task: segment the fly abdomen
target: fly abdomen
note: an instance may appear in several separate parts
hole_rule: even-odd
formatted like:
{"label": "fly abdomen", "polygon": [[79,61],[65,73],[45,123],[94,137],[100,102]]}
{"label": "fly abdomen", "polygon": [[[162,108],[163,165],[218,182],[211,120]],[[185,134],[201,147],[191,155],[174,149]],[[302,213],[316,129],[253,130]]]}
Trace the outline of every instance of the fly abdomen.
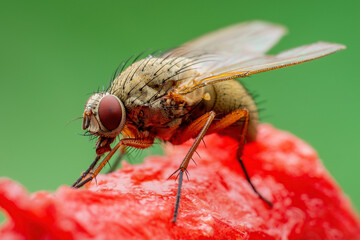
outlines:
{"label": "fly abdomen", "polygon": [[[242,86],[240,82],[236,80],[230,80],[211,85],[214,87],[216,93],[216,97],[214,105],[213,110],[220,115],[225,115],[235,110],[240,109],[247,109],[249,112],[250,120],[249,118],[248,134],[247,136],[248,140],[254,140],[256,136],[256,128],[258,121],[258,114],[256,105],[253,99],[246,89]],[[238,125],[242,126],[241,125],[241,119]]]}

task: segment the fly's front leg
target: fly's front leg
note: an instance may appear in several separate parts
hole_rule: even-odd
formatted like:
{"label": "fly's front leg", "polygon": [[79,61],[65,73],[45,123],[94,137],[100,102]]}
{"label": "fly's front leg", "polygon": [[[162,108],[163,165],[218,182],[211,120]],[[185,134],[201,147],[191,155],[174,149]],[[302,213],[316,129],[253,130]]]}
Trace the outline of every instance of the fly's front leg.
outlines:
{"label": "fly's front leg", "polygon": [[175,223],[177,218],[178,213],[181,194],[181,190],[183,177],[184,172],[186,172],[191,158],[196,150],[202,139],[206,134],[209,128],[215,117],[216,113],[212,111],[208,113],[197,119],[185,129],[183,133],[186,134],[190,134],[190,131],[193,135],[194,131],[199,132],[198,135],[190,149],[185,157],[178,170],[173,173],[174,174],[178,172],[179,172],[179,182],[178,187],[174,212],[172,221]]}
{"label": "fly's front leg", "polygon": [[[121,145],[119,149],[119,154],[116,158],[113,164],[111,164],[111,166],[107,173],[110,173],[116,170],[117,166],[118,166],[122,159],[126,154],[126,147],[125,145]],[[122,134],[123,138],[131,138],[131,136],[125,132],[129,131],[127,130],[123,130]]]}
{"label": "fly's front leg", "polygon": [[119,149],[119,153],[115,160],[111,165],[110,169],[106,172],[109,173],[110,173],[116,170],[117,167],[123,158],[126,154],[126,146],[122,145]]}
{"label": "fly's front leg", "polygon": [[94,168],[100,159],[103,155],[105,153],[112,150],[111,149],[110,145],[114,140],[114,138],[109,138],[101,137],[97,140],[96,147],[96,151],[97,155],[92,163],[87,170],[83,172],[79,178],[72,184],[72,187],[74,187],[86,177]]}
{"label": "fly's front leg", "polygon": [[76,187],[78,183],[79,184],[90,172],[90,170],[91,172],[101,157],[101,155],[97,155],[95,158],[95,159],[86,171],[84,171],[81,175],[72,185],[72,187]]}
{"label": "fly's front leg", "polygon": [[122,146],[134,147],[137,148],[142,149],[150,147],[153,144],[154,140],[153,138],[145,139],[136,139],[128,138],[124,139],[121,139],[118,144],[114,147],[95,169],[93,169],[96,164],[94,161],[92,165],[94,165],[88,177],[87,178],[83,177],[79,182],[73,184],[73,187],[78,188],[82,187],[84,185],[89,182],[98,175],[101,170],[107,163],[117,150]]}

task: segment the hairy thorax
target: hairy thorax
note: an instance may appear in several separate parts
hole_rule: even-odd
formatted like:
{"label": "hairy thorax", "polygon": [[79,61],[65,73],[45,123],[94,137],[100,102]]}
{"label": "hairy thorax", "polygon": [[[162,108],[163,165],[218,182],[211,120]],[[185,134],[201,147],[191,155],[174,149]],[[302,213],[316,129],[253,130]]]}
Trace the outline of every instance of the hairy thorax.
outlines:
{"label": "hairy thorax", "polygon": [[118,76],[114,81],[109,89],[109,93],[115,95],[124,103],[127,114],[127,125],[137,137],[152,135],[164,140],[169,140],[178,127],[194,115],[189,113],[195,108],[202,106],[202,101],[205,89],[203,88],[186,95],[178,99],[171,94],[171,91],[185,81],[192,79],[199,75],[199,72],[193,68],[193,61],[186,58],[161,58],[149,57],[134,63]]}

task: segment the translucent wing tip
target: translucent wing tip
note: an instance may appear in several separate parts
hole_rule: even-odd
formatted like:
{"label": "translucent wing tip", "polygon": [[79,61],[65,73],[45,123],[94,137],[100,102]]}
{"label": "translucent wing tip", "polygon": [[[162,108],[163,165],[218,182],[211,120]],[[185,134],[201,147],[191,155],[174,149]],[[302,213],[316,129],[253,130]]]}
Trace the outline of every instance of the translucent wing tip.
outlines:
{"label": "translucent wing tip", "polygon": [[[311,44],[295,48],[284,51],[277,55],[278,58],[291,57],[309,56],[307,58],[308,59],[313,59],[328,55],[335,52],[345,49],[346,49],[346,46],[341,44],[325,42],[319,42]],[[313,56],[313,58],[311,57],[310,56]]]}
{"label": "translucent wing tip", "polygon": [[327,46],[330,50],[330,48],[334,50],[334,52],[337,51],[346,49],[346,46],[342,44],[335,43],[323,42],[321,41],[314,44],[323,45],[324,47]]}
{"label": "translucent wing tip", "polygon": [[252,30],[260,32],[267,32],[272,35],[278,36],[277,38],[278,40],[283,36],[288,33],[288,29],[284,26],[280,24],[269,22],[262,20],[251,20],[253,21],[249,21],[235,24],[228,27],[228,28],[235,27],[247,29],[251,31]]}
{"label": "translucent wing tip", "polygon": [[[257,53],[265,53],[269,50],[288,32],[286,27],[282,25],[268,22],[260,20],[255,20],[251,21],[245,22],[235,24],[225,28],[221,31],[231,39],[232,39],[231,45],[233,45],[232,49],[227,51],[233,53],[237,52],[237,53],[241,52],[250,53],[248,52]],[[226,40],[229,42],[231,40]]]}
{"label": "translucent wing tip", "polygon": [[286,34],[288,31],[288,29],[284,26],[280,24],[269,22],[262,20],[254,20],[245,22],[237,24],[239,25],[243,25],[256,26],[265,28],[269,28],[276,29],[284,34]]}

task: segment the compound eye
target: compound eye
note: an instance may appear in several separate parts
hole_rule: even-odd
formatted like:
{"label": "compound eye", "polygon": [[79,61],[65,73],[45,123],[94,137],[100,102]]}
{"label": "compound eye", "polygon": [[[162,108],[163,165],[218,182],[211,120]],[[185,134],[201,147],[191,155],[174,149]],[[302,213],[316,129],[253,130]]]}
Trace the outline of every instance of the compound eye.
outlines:
{"label": "compound eye", "polygon": [[122,118],[122,108],[119,102],[116,97],[111,95],[106,96],[101,99],[98,110],[100,120],[103,126],[107,128],[110,132],[111,131],[117,128],[121,122]]}

